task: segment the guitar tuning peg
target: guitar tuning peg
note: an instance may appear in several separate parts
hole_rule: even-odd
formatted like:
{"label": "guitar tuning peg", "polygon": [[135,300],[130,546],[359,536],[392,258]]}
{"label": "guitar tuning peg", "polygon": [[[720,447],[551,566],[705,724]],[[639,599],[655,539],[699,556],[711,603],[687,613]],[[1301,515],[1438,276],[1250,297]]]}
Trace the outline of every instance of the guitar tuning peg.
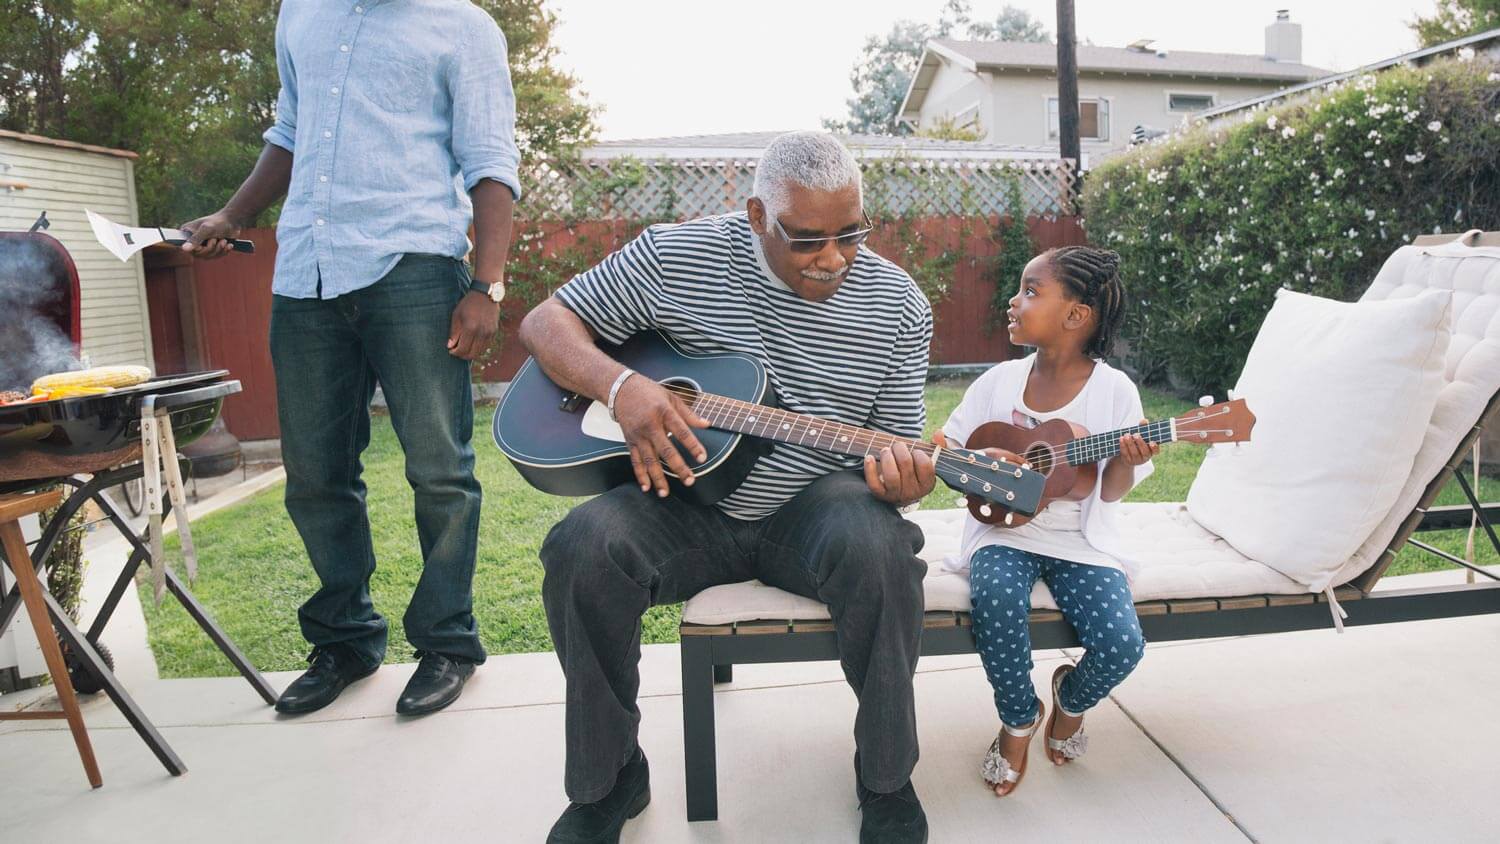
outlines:
{"label": "guitar tuning peg", "polygon": [[955,499],[955,507],[962,507],[966,506],[967,502],[967,498],[964,496],[960,496]]}
{"label": "guitar tuning peg", "polygon": [[982,505],[979,509],[981,514],[985,517],[989,517],[992,513],[992,507],[987,503]]}
{"label": "guitar tuning peg", "polygon": [[1008,526],[1013,524],[1014,513],[1007,513],[1004,519],[1004,523]]}
{"label": "guitar tuning peg", "polygon": [[1227,400],[1232,401],[1238,398],[1236,390],[1231,389],[1227,391]]}
{"label": "guitar tuning peg", "polygon": [[1209,407],[1215,403],[1212,395],[1204,395],[1197,400],[1200,407]]}

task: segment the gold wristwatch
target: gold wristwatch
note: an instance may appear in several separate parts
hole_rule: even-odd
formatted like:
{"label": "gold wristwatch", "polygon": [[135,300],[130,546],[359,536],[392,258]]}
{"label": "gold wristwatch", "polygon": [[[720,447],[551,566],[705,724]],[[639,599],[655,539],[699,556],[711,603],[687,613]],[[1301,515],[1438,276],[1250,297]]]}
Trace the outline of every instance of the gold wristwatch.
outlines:
{"label": "gold wristwatch", "polygon": [[470,285],[470,290],[477,291],[483,293],[496,303],[500,303],[504,297],[505,289],[504,283],[501,281],[490,283],[476,279],[472,279]]}

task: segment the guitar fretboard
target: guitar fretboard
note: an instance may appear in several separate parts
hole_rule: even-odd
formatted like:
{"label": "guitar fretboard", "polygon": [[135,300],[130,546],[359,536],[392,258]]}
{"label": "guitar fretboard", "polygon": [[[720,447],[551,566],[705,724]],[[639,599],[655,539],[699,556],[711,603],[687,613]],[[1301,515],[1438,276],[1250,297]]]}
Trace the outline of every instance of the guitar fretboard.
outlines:
{"label": "guitar fretboard", "polygon": [[846,424],[708,393],[701,393],[689,401],[693,410],[714,427],[766,439],[859,457],[875,454],[898,442],[933,456],[937,447],[932,444]]}
{"label": "guitar fretboard", "polygon": [[1118,454],[1120,450],[1119,442],[1122,437],[1131,434],[1138,434],[1149,443],[1165,444],[1173,441],[1172,419],[1166,419],[1103,433],[1091,435],[1072,440],[1066,446],[1066,458],[1068,463],[1075,466],[1105,460]]}

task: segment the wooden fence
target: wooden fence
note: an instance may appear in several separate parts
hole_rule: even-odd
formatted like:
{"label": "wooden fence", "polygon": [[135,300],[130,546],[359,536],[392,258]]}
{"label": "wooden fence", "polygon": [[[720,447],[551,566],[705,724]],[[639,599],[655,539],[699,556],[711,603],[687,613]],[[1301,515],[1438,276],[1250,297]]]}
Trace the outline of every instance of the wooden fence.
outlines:
{"label": "wooden fence", "polygon": [[[245,392],[226,401],[224,416],[228,429],[243,440],[278,437],[274,383],[268,347],[272,271],[276,254],[274,229],[255,229],[244,233],[258,244],[254,256],[236,255],[210,263],[189,263],[173,250],[148,253],[146,281],[158,371],[165,372],[224,367],[245,384]],[[928,217],[912,222],[931,255],[955,247],[963,255],[952,273],[946,298],[935,304],[936,329],[931,358],[933,364],[989,363],[1007,359],[1013,354],[1003,329],[994,330],[997,317],[991,306],[996,284],[995,260],[1000,248],[993,235],[999,218],[992,216],[967,219],[948,216]],[[485,381],[507,381],[527,356],[514,337],[526,306],[511,300],[502,311],[502,343],[480,376]],[[1030,217],[1028,227],[1035,250],[1085,242],[1077,217]],[[546,249],[565,250],[584,232],[623,238],[625,226],[617,220],[580,225],[541,224]],[[871,238],[871,249],[889,256],[898,254],[896,235],[884,229]]]}

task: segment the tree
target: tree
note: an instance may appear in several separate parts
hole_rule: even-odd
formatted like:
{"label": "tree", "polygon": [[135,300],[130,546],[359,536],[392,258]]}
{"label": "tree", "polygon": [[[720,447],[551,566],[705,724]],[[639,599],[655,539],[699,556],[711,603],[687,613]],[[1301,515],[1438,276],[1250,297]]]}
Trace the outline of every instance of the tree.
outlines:
{"label": "tree", "polygon": [[1438,0],[1435,12],[1431,17],[1416,17],[1409,25],[1417,34],[1424,48],[1473,34],[1500,27],[1500,0]]}
{"label": "tree", "polygon": [[830,119],[824,121],[825,129],[855,133],[895,134],[908,132],[909,128],[898,124],[898,111],[917,69],[927,40],[957,35],[972,40],[1045,42],[1051,38],[1046,29],[1025,10],[1006,5],[993,21],[973,21],[968,0],[947,0],[936,25],[899,19],[884,37],[870,36],[850,77],[856,95],[847,100],[848,117],[842,120]]}
{"label": "tree", "polygon": [[[139,152],[136,176],[141,218],[153,222],[175,222],[205,213],[223,204],[247,174],[264,144],[260,136],[273,120],[278,88],[274,42],[276,0],[222,0],[208,5],[177,0],[0,0],[0,127]],[[557,21],[540,0],[481,0],[477,4],[495,18],[507,36],[517,107],[517,140],[524,159],[555,154],[592,137],[595,111],[582,101],[575,80],[552,65],[557,49],[550,41]]]}

